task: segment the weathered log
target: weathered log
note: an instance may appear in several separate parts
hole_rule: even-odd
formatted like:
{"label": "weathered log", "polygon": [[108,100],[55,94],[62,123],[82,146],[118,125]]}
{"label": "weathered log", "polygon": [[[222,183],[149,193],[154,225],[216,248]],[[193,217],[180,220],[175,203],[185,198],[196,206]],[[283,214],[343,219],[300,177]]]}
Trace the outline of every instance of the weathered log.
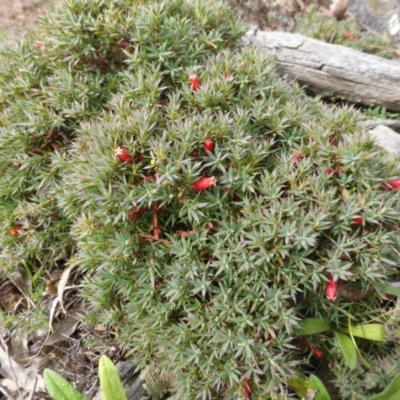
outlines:
{"label": "weathered log", "polygon": [[342,46],[329,44],[297,34],[278,32],[254,31],[247,36],[251,44],[259,48],[267,54],[274,57],[278,73],[295,80],[312,91],[325,96],[337,97],[370,106],[383,106],[390,110],[400,111],[400,63],[364,53]]}

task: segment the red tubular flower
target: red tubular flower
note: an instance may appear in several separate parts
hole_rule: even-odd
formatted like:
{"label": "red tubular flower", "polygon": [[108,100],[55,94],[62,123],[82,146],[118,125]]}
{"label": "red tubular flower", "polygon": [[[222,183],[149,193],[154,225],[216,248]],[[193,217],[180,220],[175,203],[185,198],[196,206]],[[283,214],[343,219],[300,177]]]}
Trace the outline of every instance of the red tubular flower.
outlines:
{"label": "red tubular flower", "polygon": [[213,152],[214,148],[214,144],[212,140],[210,139],[206,139],[204,142],[204,149],[210,152]]}
{"label": "red tubular flower", "polygon": [[191,75],[189,78],[189,80],[191,84],[191,89],[194,91],[198,91],[200,88],[201,87],[199,79],[197,76],[198,75]]}
{"label": "red tubular flower", "polygon": [[115,153],[119,160],[124,163],[128,164],[132,164],[133,160],[130,154],[124,149],[120,147],[118,147],[115,151]]}
{"label": "red tubular flower", "polygon": [[353,224],[356,225],[362,225],[363,221],[363,218],[361,216],[357,216],[353,218]]}
{"label": "red tubular flower", "polygon": [[37,43],[33,46],[37,49],[38,49],[38,50],[43,48],[43,43]]}
{"label": "red tubular flower", "polygon": [[328,281],[326,284],[326,298],[331,301],[335,301],[337,297],[338,282],[333,279],[333,275],[330,273],[328,273],[327,278],[328,276]]}
{"label": "red tubular flower", "polygon": [[203,177],[196,181],[197,182],[192,183],[191,187],[193,191],[200,191],[205,190],[211,187],[212,186],[216,186],[216,178],[214,177]]}
{"label": "red tubular flower", "polygon": [[23,229],[23,227],[21,226],[14,228],[10,230],[10,235],[15,236],[19,234]]}
{"label": "red tubular flower", "polygon": [[228,71],[226,72],[225,72],[224,76],[225,78],[229,78],[231,75],[232,74]]}
{"label": "red tubular flower", "polygon": [[153,232],[153,236],[157,239],[159,239],[160,235],[160,229],[158,227],[154,227]]}
{"label": "red tubular flower", "polygon": [[302,151],[301,153],[300,151],[296,153],[293,159],[293,162],[294,164],[297,163],[302,156]]}
{"label": "red tubular flower", "polygon": [[317,348],[313,347],[311,347],[311,350],[314,356],[316,356],[318,358],[322,358],[323,356],[323,351]]}
{"label": "red tubular flower", "polygon": [[251,395],[251,392],[249,383],[249,379],[245,378],[243,382],[244,383],[243,388],[243,394],[246,400],[249,400]]}
{"label": "red tubular flower", "polygon": [[400,187],[400,179],[393,179],[395,180],[390,180],[385,184],[388,189],[392,190],[399,189]]}

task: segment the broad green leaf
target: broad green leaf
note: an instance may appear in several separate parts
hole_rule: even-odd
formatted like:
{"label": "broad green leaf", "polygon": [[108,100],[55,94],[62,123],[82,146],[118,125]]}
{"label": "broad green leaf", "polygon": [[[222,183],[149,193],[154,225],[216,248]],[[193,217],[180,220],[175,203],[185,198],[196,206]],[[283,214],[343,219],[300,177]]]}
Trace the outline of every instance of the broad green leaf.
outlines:
{"label": "broad green leaf", "polygon": [[55,372],[49,369],[45,369],[43,375],[44,381],[48,394],[55,400],[88,400],[83,395],[79,393],[76,389],[61,376]]}
{"label": "broad green leaf", "polygon": [[297,377],[288,381],[289,386],[296,391],[298,396],[302,398],[306,396],[307,390],[309,387],[309,383],[308,379],[301,377]]}
{"label": "broad green leaf", "polygon": [[357,349],[354,344],[350,337],[346,334],[336,331],[335,332],[335,336],[338,342],[345,359],[347,364],[348,365],[350,369],[354,369],[356,365],[357,357]]}
{"label": "broad green leaf", "polygon": [[297,333],[301,336],[317,334],[323,332],[329,331],[331,329],[331,325],[329,319],[325,318],[309,318],[302,321],[301,320],[299,332]]}
{"label": "broad green leaf", "polygon": [[381,393],[371,398],[370,400],[396,400],[400,399],[400,373],[395,376],[395,377],[386,389]]}
{"label": "broad green leaf", "polygon": [[314,400],[331,400],[331,399],[324,385],[320,379],[316,376],[312,374],[309,380],[310,384],[310,388],[317,390],[315,395]]}
{"label": "broad green leaf", "polygon": [[390,294],[395,296],[400,297],[400,287],[394,285],[387,282],[384,283],[378,282],[373,286],[381,292],[386,294]]}
{"label": "broad green leaf", "polygon": [[116,368],[112,362],[108,357],[103,355],[99,361],[99,370],[100,386],[103,400],[127,400],[126,395],[124,390]]}
{"label": "broad green leaf", "polygon": [[[351,326],[351,334],[354,336],[370,340],[379,341],[385,341],[386,337],[386,333],[384,325],[380,324],[365,324],[363,325]],[[348,329],[343,329],[347,334],[349,331]]]}

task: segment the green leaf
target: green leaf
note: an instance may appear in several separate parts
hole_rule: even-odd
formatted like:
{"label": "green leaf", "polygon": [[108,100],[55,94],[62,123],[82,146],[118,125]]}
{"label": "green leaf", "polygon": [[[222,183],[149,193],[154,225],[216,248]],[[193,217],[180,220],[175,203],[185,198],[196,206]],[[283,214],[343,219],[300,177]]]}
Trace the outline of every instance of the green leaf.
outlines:
{"label": "green leaf", "polygon": [[103,355],[99,361],[99,374],[101,391],[102,391],[103,400],[127,400],[127,398],[120,379],[116,368],[112,362],[107,356]]}
{"label": "green leaf", "polygon": [[338,342],[345,359],[347,364],[348,365],[350,369],[354,369],[356,365],[357,357],[357,348],[355,347],[353,342],[350,337],[346,334],[336,331],[335,332],[335,336]]}
{"label": "green leaf", "polygon": [[310,388],[317,390],[315,395],[314,400],[331,400],[331,399],[324,385],[320,379],[316,376],[312,374],[309,380],[310,384]]}
{"label": "green leaf", "polygon": [[[386,333],[384,325],[380,324],[363,324],[365,325],[351,326],[351,334],[354,336],[370,340],[379,341],[385,341],[386,337]],[[347,334],[349,331],[348,329],[343,329]]]}
{"label": "green leaf", "polygon": [[329,319],[325,318],[307,318],[309,319],[304,319],[300,324],[300,328],[298,333],[300,336],[311,335],[331,330],[331,325]]}
{"label": "green leaf", "polygon": [[375,288],[381,292],[385,294],[390,294],[395,296],[400,297],[400,287],[394,286],[394,285],[387,282],[384,283],[378,282],[376,283],[375,284]]}
{"label": "green leaf", "polygon": [[304,377],[302,377],[298,376],[288,381],[288,385],[297,392],[297,395],[301,398],[305,397],[307,392],[307,390],[309,387],[309,380]]}
{"label": "green leaf", "polygon": [[400,373],[395,376],[395,377],[386,389],[381,393],[371,398],[370,400],[396,400],[400,399]]}
{"label": "green leaf", "polygon": [[88,400],[83,395],[79,393],[76,389],[61,376],[55,372],[49,369],[45,369],[43,375],[44,381],[48,394],[55,400]]}

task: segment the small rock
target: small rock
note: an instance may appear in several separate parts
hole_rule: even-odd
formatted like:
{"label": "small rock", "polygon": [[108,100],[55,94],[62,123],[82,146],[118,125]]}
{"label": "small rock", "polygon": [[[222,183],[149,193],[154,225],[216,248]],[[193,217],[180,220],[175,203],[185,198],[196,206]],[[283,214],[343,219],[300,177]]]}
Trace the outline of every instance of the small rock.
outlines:
{"label": "small rock", "polygon": [[389,153],[395,155],[396,157],[400,157],[400,135],[391,129],[386,126],[382,125],[377,125],[374,129],[369,131],[371,136],[374,138],[377,144]]}

